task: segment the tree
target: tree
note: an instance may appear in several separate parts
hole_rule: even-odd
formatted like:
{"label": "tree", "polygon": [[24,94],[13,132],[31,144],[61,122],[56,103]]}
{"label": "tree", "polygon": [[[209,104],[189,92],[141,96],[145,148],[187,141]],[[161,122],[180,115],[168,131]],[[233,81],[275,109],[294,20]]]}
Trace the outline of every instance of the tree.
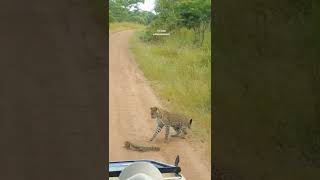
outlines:
{"label": "tree", "polygon": [[178,20],[176,12],[176,7],[177,1],[171,0],[157,0],[156,2],[155,9],[154,9],[156,13],[155,21],[157,21],[153,24],[156,25],[161,28],[168,30],[166,31],[171,31],[177,29],[177,20]]}
{"label": "tree", "polygon": [[137,11],[139,3],[141,3],[145,1],[143,0],[110,0],[109,3],[109,18],[110,22],[114,22],[115,21],[119,22],[126,21],[130,21],[130,17],[132,19],[130,16],[132,11]]}
{"label": "tree", "polygon": [[163,28],[169,31],[173,31],[183,27],[185,27],[194,31],[195,42],[203,43],[205,31],[207,30],[210,25],[211,19],[211,0],[157,0],[155,8],[156,15],[154,18],[153,26],[149,29],[155,30],[157,28]]}
{"label": "tree", "polygon": [[178,3],[177,8],[178,18],[179,16],[178,25],[184,27],[185,27],[194,31],[195,35],[195,41],[199,41],[201,45],[204,39],[204,34],[206,30],[209,26],[211,19],[211,2],[208,0],[185,0],[187,1],[182,1]]}

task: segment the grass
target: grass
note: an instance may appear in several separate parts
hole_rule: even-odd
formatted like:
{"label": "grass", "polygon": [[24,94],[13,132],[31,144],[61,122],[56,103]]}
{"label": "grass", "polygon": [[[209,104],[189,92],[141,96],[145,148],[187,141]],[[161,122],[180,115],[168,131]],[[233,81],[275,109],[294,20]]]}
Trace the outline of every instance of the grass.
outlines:
{"label": "grass", "polygon": [[211,33],[207,31],[205,41],[201,47],[195,46],[192,41],[193,39],[192,32],[183,28],[182,30],[168,37],[162,37],[163,41],[151,42],[145,42],[140,39],[144,34],[143,30],[135,33],[131,40],[131,49],[140,68],[144,73],[145,77],[150,81],[153,88],[164,104],[169,110],[186,114],[192,117],[194,121],[192,130],[194,137],[207,145],[207,152],[210,157],[211,145],[211,137],[210,133],[211,121]]}
{"label": "grass", "polygon": [[127,22],[121,22],[119,23],[110,23],[109,26],[109,32],[111,33],[117,31],[132,29],[141,29],[145,26],[139,24]]}

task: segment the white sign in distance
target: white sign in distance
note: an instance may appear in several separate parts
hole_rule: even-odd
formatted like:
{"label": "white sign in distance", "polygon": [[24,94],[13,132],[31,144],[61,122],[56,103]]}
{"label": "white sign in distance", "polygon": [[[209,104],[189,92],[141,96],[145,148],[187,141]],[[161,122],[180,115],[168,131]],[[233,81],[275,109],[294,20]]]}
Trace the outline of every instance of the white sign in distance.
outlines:
{"label": "white sign in distance", "polygon": [[169,36],[171,34],[169,33],[154,33],[153,36]]}

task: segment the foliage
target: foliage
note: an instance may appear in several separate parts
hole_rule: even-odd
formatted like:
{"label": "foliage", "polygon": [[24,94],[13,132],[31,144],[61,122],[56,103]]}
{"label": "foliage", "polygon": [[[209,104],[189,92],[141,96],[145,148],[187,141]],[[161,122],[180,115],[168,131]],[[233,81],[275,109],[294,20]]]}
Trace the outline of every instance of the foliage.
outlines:
{"label": "foliage", "polygon": [[201,46],[204,40],[205,32],[210,26],[211,20],[211,0],[156,0],[155,9],[154,8],[155,14],[151,12],[139,10],[138,5],[144,1],[142,0],[110,0],[109,3],[109,22],[133,22],[146,25],[149,25],[144,38],[146,40],[158,40],[158,37],[153,37],[152,34],[158,29],[163,29],[169,31],[167,32],[175,33],[182,28],[187,28],[193,30],[193,44],[198,44]]}
{"label": "foliage", "polygon": [[154,11],[156,12],[156,16],[155,21],[153,24],[153,26],[157,26],[159,28],[165,29],[169,31],[175,30],[177,27],[177,23],[178,17],[176,13],[176,6],[177,4],[174,0],[174,2],[171,0],[157,0],[156,3]]}
{"label": "foliage", "polygon": [[195,41],[200,41],[201,45],[204,39],[204,34],[206,30],[207,29],[211,19],[211,6],[210,1],[206,0],[201,0],[193,1],[195,0],[190,0],[188,1],[184,1],[177,6],[178,11],[179,15],[179,19],[178,24],[181,26],[186,27],[193,30],[195,34]]}
{"label": "foliage", "polygon": [[112,0],[110,1],[109,2],[109,21],[110,23],[115,22],[133,22],[147,25],[151,22],[154,15],[152,12],[144,11],[139,10],[138,5],[144,1],[142,0]]}
{"label": "foliage", "polygon": [[202,45],[204,39],[204,35],[210,24],[211,20],[211,0],[174,0],[176,1],[170,0],[157,0],[155,8],[156,15],[153,22],[152,22],[150,28],[149,26],[149,31],[153,32],[157,29],[164,29],[170,32],[174,33],[181,28],[185,28],[192,29],[194,33],[194,43],[198,43]]}

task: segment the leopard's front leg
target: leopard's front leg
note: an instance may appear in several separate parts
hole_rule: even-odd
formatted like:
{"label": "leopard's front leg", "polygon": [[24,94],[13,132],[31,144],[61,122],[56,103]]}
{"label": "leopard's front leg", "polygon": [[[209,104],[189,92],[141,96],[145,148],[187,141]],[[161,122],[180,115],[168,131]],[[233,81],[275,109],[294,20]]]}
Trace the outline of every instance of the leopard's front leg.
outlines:
{"label": "leopard's front leg", "polygon": [[169,126],[165,126],[166,130],[165,139],[165,143],[168,143],[169,141],[169,137],[170,127]]}

